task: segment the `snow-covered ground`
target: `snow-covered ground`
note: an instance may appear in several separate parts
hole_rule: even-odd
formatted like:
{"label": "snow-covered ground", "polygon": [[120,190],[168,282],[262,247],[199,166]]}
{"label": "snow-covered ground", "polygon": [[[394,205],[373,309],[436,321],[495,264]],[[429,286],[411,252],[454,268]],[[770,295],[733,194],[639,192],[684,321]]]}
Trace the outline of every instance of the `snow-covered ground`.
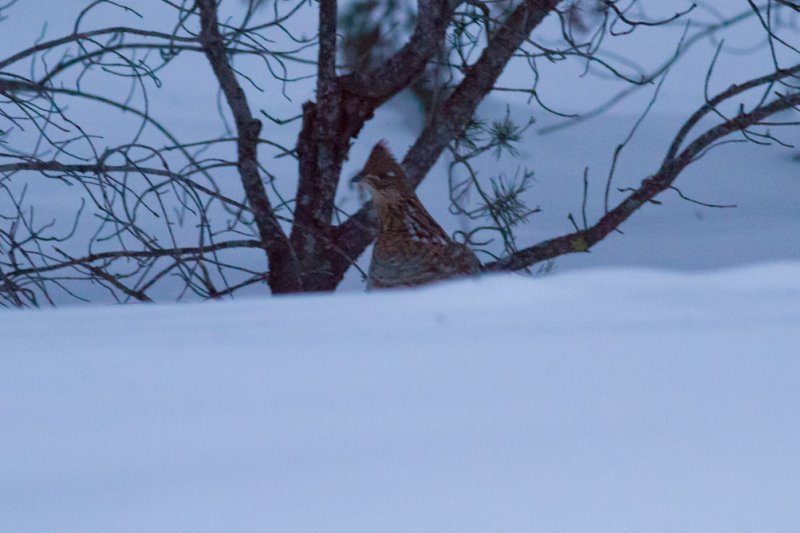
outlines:
{"label": "snow-covered ground", "polygon": [[[702,202],[737,205],[736,209],[711,209],[681,200],[673,190],[658,196],[659,205],[646,205],[621,227],[624,234],[612,233],[589,253],[557,258],[556,271],[612,266],[704,270],[800,259],[800,163],[794,160],[797,149],[748,143],[721,146],[684,171],[675,184],[685,194]],[[512,176],[523,166],[535,171],[535,183],[524,197],[529,206],[543,209],[518,229],[518,247],[529,246],[573,231],[568,214],[580,221],[584,168],[590,171],[587,217],[590,224],[604,213],[604,191],[615,147],[626,138],[653,94],[654,87],[647,87],[606,114],[573,127],[544,135],[540,129],[562,121],[510,92],[491,95],[479,109],[478,116],[489,122],[503,117],[507,109],[521,125],[532,115],[537,121],[518,144],[519,157],[496,160],[490,154],[474,163],[481,180],[500,174]],[[705,73],[716,51],[716,42],[701,41],[671,72],[653,109],[620,159],[610,195],[612,207],[625,196],[616,189],[635,187],[658,168],[673,138],[686,119],[704,102]],[[210,67],[202,56],[182,55],[158,75],[164,85],[149,88],[148,108],[185,143],[214,138],[225,130],[217,113],[218,91]],[[403,156],[422,128],[422,118],[408,95],[401,95],[378,111],[354,143],[338,195],[340,209],[349,214],[357,210],[365,198],[345,184],[361,168],[373,144],[383,138],[398,156]],[[551,107],[566,113],[589,111],[624,87],[598,76],[582,77],[584,62],[542,62],[540,95]],[[48,39],[70,33],[78,7],[70,2],[28,2],[8,7],[0,41],[0,58],[36,41],[46,24]],[[16,176],[11,188],[25,196],[42,220],[55,219],[57,228],[70,228],[85,195],[80,188],[33,175]],[[683,24],[671,28],[641,29],[629,36],[609,39],[605,46],[652,69],[672,55],[683,31]],[[131,133],[138,130],[138,119],[128,114],[110,116],[107,109],[95,103],[69,100],[69,111],[110,146],[130,142]],[[87,29],[115,25],[172,30],[174,12],[158,2],[126,2],[144,14],[144,19],[107,3],[84,22]],[[768,47],[745,54],[722,54],[708,88],[713,93],[769,71],[772,61]],[[449,212],[446,154],[418,190],[423,202],[448,232],[474,227],[486,221],[462,221]],[[304,100],[313,97],[313,78],[290,86],[291,102],[279,94],[277,84],[267,83],[263,93],[245,83],[255,113],[265,110],[276,117],[296,117]],[[294,198],[298,165],[290,158],[279,158],[265,147],[260,152],[263,164],[277,177],[274,185],[284,198]],[[734,49],[748,50],[763,37],[763,28],[755,17],[718,36]],[[98,218],[87,212],[70,243],[59,243],[59,248],[76,257],[85,255],[97,230]],[[150,229],[163,245],[176,233],[180,247],[198,244],[196,219],[166,232],[161,219]],[[232,264],[263,271],[265,260],[260,250],[237,250],[220,254]],[[184,287],[182,280],[166,276],[147,293],[157,301],[174,301]],[[128,85],[98,73],[83,80],[84,86],[99,94],[117,94]],[[287,147],[295,145],[299,121],[280,128],[270,123],[263,134]],[[650,17],[669,16],[691,5],[683,0],[649,0]],[[525,65],[513,64],[505,71],[502,85],[525,86],[532,74]],[[112,298],[101,286],[83,284],[75,290],[93,302],[110,302]],[[313,5],[296,18],[299,34],[312,35],[315,27]],[[354,267],[339,288],[343,291],[364,291],[364,281]],[[719,2],[713,7],[729,15],[748,9],[747,2]],[[260,61],[238,65],[259,80],[270,80]],[[238,180],[223,179],[222,187],[232,198],[243,198]],[[234,148],[227,145],[205,155],[227,160],[236,156]],[[264,285],[244,288],[237,296],[264,296],[268,291]],[[790,128],[780,132],[782,141],[796,144],[800,137]],[[53,297],[60,306],[78,300],[55,289]],[[92,251],[117,249],[115,241],[94,242]],[[146,139],[157,147],[168,143],[159,133]],[[362,269],[368,268],[369,252],[358,260]],[[700,8],[694,15],[701,22],[710,15]],[[28,63],[18,65],[20,74],[28,75]],[[702,123],[693,134],[698,134],[710,125]],[[797,118],[789,113],[779,119],[789,121]],[[244,3],[226,2],[231,9]],[[0,212],[12,212],[4,203]],[[553,21],[543,29],[553,31]]]}
{"label": "snow-covered ground", "polygon": [[800,263],[790,262],[701,274],[627,269],[569,273],[534,280],[515,276],[481,278],[411,291],[295,297],[220,303],[71,308],[64,310],[3,313],[0,329],[0,532],[371,532],[378,531],[717,532],[796,532],[800,515]]}

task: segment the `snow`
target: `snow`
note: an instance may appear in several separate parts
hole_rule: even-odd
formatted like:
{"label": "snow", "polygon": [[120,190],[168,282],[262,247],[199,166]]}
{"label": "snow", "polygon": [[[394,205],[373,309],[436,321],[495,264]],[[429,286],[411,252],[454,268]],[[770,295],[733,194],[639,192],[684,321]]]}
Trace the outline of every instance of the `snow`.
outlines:
{"label": "snow", "polygon": [[510,275],[455,282],[416,290],[243,300],[217,303],[68,308],[64,310],[3,312],[0,328],[0,530],[12,532],[395,531],[791,532],[800,521],[800,410],[800,262],[787,262],[696,274],[640,269],[596,269],[533,279]]}
{"label": "snow", "polygon": [[[705,202],[737,205],[736,209],[712,209],[689,203],[670,190],[657,197],[661,205],[646,205],[621,227],[624,234],[612,233],[589,253],[557,258],[554,268],[559,271],[609,266],[703,270],[742,266],[759,262],[800,260],[800,183],[796,149],[747,143],[722,146],[686,169],[674,184],[689,197]],[[488,122],[505,116],[507,104],[515,121],[523,125],[532,114],[537,121],[519,144],[519,157],[497,160],[490,154],[474,163],[481,180],[501,174],[512,176],[523,166],[535,171],[535,184],[524,197],[529,207],[542,207],[518,232],[517,245],[522,248],[574,231],[567,214],[580,221],[584,169],[589,168],[588,223],[594,223],[604,212],[604,191],[614,149],[626,138],[652,95],[653,87],[647,87],[606,114],[573,127],[542,135],[539,131],[562,120],[510,93],[493,94],[479,109],[478,116]],[[635,187],[656,170],[680,126],[705,101],[704,82],[717,42],[702,40],[671,72],[653,109],[621,157],[610,193],[612,207],[626,195],[616,189]],[[148,108],[185,143],[213,138],[225,132],[224,122],[216,112],[219,92],[207,62],[201,55],[183,54],[159,74],[162,86],[148,85]],[[367,198],[348,186],[348,179],[360,170],[375,142],[385,138],[395,155],[401,158],[424,125],[416,103],[403,94],[380,109],[360,134],[345,165],[337,205],[345,213],[355,212]],[[539,66],[541,74],[540,96],[551,107],[568,113],[589,111],[627,85],[600,75],[583,76],[584,61],[543,62]],[[36,41],[46,22],[48,39],[71,32],[77,7],[67,2],[19,2],[7,10],[0,57]],[[763,29],[754,17],[719,35],[734,50],[752,50],[747,54],[723,54],[716,65],[709,89],[712,93],[763,73],[773,64],[768,47],[752,48],[763,36]],[[38,174],[18,175],[9,188],[35,206],[39,222],[55,220],[56,235],[62,236],[86,196],[84,189],[44,178]],[[682,24],[669,28],[642,28],[630,35],[607,40],[604,46],[653,70],[673,54],[684,28]],[[68,100],[70,113],[93,134],[103,137],[97,149],[129,142],[140,121],[129,114],[108,114],[108,108],[80,100]],[[419,189],[421,201],[448,233],[468,231],[486,222],[459,219],[448,211],[447,158],[445,154]],[[171,31],[174,12],[161,3],[133,2],[144,18],[105,4],[84,21],[86,29],[114,25],[156,28]],[[264,93],[244,84],[254,111],[285,118],[296,116],[304,100],[314,97],[314,80],[310,78],[289,86],[290,101],[279,94],[279,86],[266,84]],[[181,227],[143,216],[141,222],[161,245],[168,246],[174,233],[181,247],[199,243],[198,220],[190,217]],[[274,159],[277,151],[264,146],[260,153],[263,164],[276,178],[274,185],[284,199],[295,197],[297,162],[288,157]],[[85,256],[100,222],[87,210],[71,242],[58,244],[70,256]],[[97,94],[127,94],[128,84],[100,73],[83,78],[83,87]],[[261,271],[266,267],[264,253],[256,249],[221,252],[219,256],[230,264]],[[181,295],[184,283],[167,275],[147,292],[156,301],[173,301]],[[299,120],[281,128],[268,122],[263,135],[285,146],[295,145]],[[507,67],[501,84],[518,87],[530,84],[531,70],[521,63]],[[691,5],[683,0],[646,2],[650,17],[669,16]],[[113,300],[102,286],[85,284],[70,287],[97,304]],[[310,6],[294,20],[296,34],[314,34],[314,6]],[[363,292],[365,280],[353,267],[339,288],[343,291]],[[232,198],[243,199],[240,182],[220,173],[219,186]],[[260,61],[236,65],[258,79],[271,80]],[[230,160],[236,157],[231,144],[210,150],[204,156]],[[263,284],[244,288],[237,295],[260,297],[268,291]],[[713,6],[729,15],[749,8],[732,2]],[[79,303],[76,299],[56,289],[52,294],[58,305]],[[141,140],[159,148],[168,141],[151,131]],[[92,251],[117,250],[117,241],[93,242]],[[696,23],[715,20],[715,16],[700,8],[692,14]],[[220,210],[213,218],[219,231],[231,218]],[[781,140],[796,144],[798,135],[791,129],[781,131]],[[555,19],[542,27],[545,45],[553,35]],[[279,49],[287,37],[277,29],[269,33]],[[245,273],[230,273],[231,285],[248,278]],[[369,251],[358,260],[361,270],[368,270]],[[310,67],[296,66],[292,76],[311,73]],[[24,61],[15,67],[28,76],[31,65]],[[181,168],[186,162],[176,156],[170,168]],[[499,253],[499,238],[487,251]],[[142,249],[142,242],[128,243],[130,249]],[[237,2],[229,3],[230,10],[243,7]],[[139,92],[133,102],[143,106]],[[793,120],[790,113],[777,119]],[[478,252],[483,261],[491,256]]]}

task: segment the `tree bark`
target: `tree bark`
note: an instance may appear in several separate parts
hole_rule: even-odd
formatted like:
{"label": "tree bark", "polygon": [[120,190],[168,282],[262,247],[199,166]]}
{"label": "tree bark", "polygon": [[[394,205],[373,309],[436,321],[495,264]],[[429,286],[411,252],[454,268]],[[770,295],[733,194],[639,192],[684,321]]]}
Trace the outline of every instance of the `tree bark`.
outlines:
{"label": "tree bark", "polygon": [[216,0],[196,0],[201,16],[201,27],[200,40],[209,62],[219,82],[234,118],[238,136],[237,145],[238,163],[240,178],[261,239],[264,243],[269,264],[268,284],[273,293],[300,292],[303,288],[297,260],[290,242],[280,226],[270,203],[258,170],[257,155],[257,148],[259,136],[262,126],[261,122],[253,117],[244,92],[235,75],[226,55],[224,42],[218,27]]}

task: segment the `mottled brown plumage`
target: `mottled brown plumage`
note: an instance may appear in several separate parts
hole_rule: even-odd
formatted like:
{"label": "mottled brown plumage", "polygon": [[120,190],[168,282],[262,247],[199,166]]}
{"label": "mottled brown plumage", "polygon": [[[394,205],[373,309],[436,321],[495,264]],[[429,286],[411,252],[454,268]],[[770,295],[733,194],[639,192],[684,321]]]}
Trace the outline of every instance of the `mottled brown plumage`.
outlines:
{"label": "mottled brown plumage", "polygon": [[480,270],[480,264],[473,252],[463,245],[452,241],[426,210],[407,183],[403,171],[383,143],[377,143],[358,179],[371,191],[373,206],[377,213],[379,229],[368,274],[368,289],[419,285],[457,276],[476,275]]}

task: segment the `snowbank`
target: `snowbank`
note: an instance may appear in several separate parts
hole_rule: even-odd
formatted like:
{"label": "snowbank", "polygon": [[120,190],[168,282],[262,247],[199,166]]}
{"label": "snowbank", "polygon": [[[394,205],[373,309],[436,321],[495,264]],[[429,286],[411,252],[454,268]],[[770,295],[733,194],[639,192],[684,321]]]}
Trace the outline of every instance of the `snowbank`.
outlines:
{"label": "snowbank", "polygon": [[516,276],[483,278],[410,291],[157,306],[85,307],[39,312],[5,312],[0,315],[0,530],[12,532],[217,531],[571,531],[580,532],[795,531],[800,519],[800,409],[800,263],[783,263],[730,271],[692,275],[640,270],[608,270],[565,274],[533,280]]}

